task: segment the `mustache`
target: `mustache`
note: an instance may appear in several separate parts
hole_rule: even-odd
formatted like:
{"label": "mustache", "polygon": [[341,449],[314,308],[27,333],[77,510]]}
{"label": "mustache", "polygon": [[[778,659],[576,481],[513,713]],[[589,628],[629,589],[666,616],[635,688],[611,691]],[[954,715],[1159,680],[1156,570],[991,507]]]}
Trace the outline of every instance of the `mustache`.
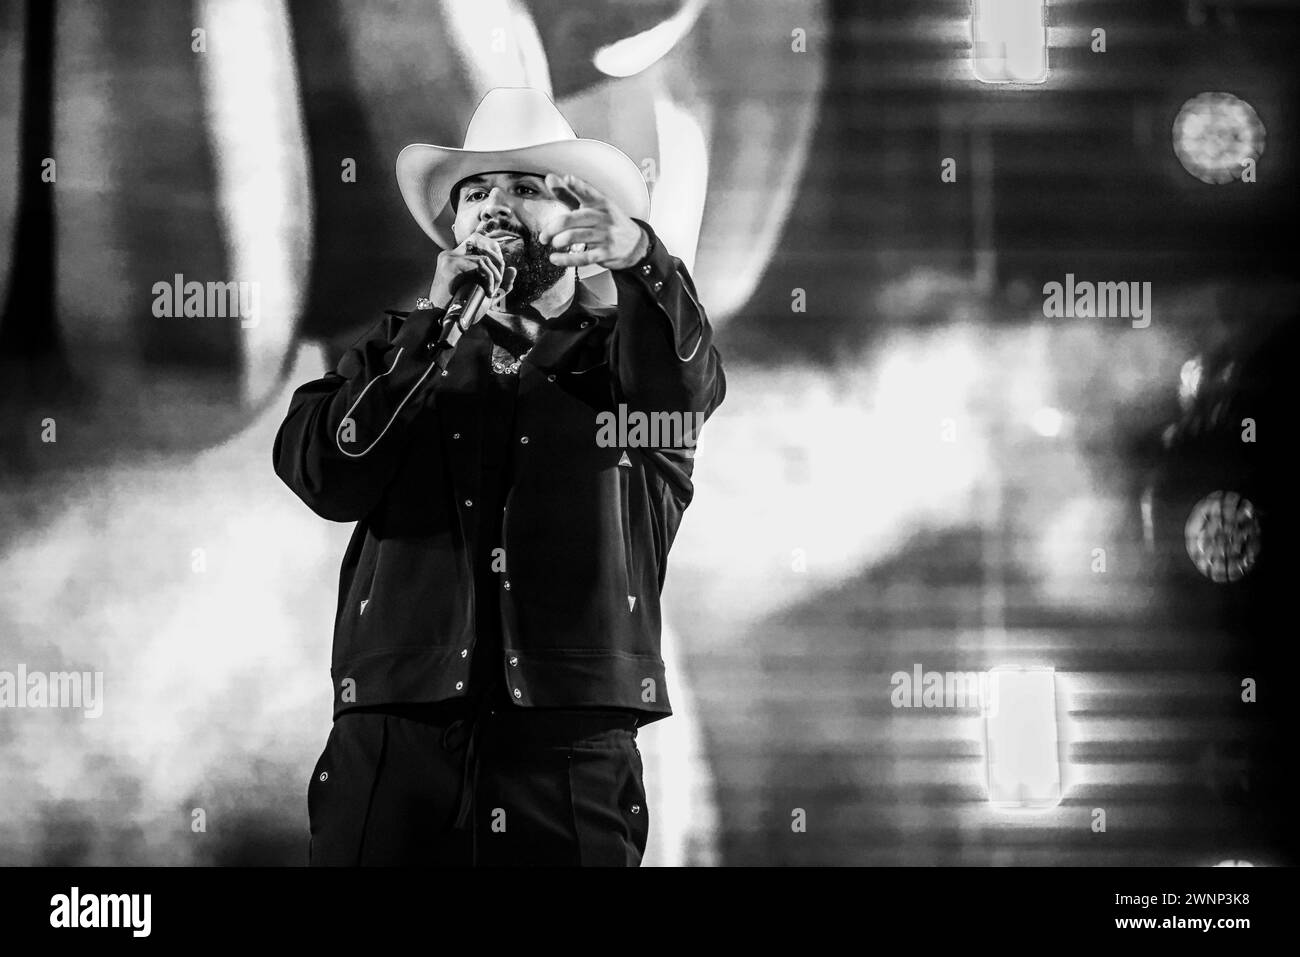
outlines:
{"label": "mustache", "polygon": [[485,235],[491,232],[498,231],[508,232],[526,241],[530,239],[527,230],[510,224],[500,223],[483,223],[476,231]]}

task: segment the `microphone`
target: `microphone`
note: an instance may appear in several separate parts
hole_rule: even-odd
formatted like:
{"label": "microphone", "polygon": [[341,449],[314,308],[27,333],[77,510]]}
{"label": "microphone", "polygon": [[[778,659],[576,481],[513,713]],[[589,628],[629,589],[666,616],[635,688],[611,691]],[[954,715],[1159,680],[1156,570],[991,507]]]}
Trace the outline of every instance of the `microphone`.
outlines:
{"label": "microphone", "polygon": [[[482,275],[476,272],[462,273],[452,284],[452,295],[444,314],[441,333],[434,347],[436,354],[435,361],[444,371],[462,334],[481,319],[488,301],[488,295]],[[514,267],[507,267],[502,286],[509,286],[515,272]]]}
{"label": "microphone", "polygon": [[466,331],[481,318],[481,313],[487,300],[487,293],[482,275],[478,273],[462,273],[453,284],[452,295],[444,315],[444,322],[453,322],[462,333]]}

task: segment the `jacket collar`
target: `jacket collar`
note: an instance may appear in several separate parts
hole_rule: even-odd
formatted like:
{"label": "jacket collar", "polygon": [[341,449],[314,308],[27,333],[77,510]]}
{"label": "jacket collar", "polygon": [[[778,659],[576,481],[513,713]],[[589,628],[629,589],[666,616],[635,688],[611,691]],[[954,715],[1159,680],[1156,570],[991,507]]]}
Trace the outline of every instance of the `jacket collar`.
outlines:
{"label": "jacket collar", "polygon": [[[533,386],[532,373],[558,367],[567,354],[578,347],[588,334],[599,328],[610,330],[617,319],[617,307],[604,301],[583,281],[579,280],[576,293],[566,309],[547,322],[536,343],[521,367],[521,388],[526,391]],[[472,328],[463,340],[460,347],[479,348],[480,336],[484,343],[491,341],[484,330]],[[410,311],[386,309],[384,313],[403,321],[410,315]],[[485,351],[488,345],[481,345]]]}
{"label": "jacket collar", "polygon": [[612,326],[617,314],[616,307],[606,304],[592,293],[585,284],[579,281],[577,293],[565,310],[548,320],[532,350],[525,361],[524,366],[532,365],[543,370],[557,366],[567,353],[576,348],[587,335],[598,328]]}

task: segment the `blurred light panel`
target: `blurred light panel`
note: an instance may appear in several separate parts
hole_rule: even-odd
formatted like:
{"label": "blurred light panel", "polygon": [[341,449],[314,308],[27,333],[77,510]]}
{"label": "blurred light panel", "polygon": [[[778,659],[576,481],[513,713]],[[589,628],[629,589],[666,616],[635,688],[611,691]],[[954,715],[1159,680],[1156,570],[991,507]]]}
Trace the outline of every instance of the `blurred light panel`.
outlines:
{"label": "blurred light panel", "polygon": [[986,752],[989,800],[994,805],[1013,808],[1048,808],[1059,803],[1061,794],[1058,733],[1056,715],[1055,670],[1050,668],[996,668],[989,672],[989,701],[985,702]]}
{"label": "blurred light panel", "polygon": [[254,403],[274,389],[282,374],[282,359],[294,337],[295,322],[302,309],[312,246],[313,213],[309,188],[308,151],[291,27],[285,0],[201,0],[196,17],[217,39],[202,57],[206,117],[215,155],[218,198],[232,272],[226,279],[260,283],[260,316],[252,323],[241,322],[239,342],[245,354],[243,390],[246,401]]}
{"label": "blurred light panel", "polygon": [[677,13],[663,22],[645,31],[601,48],[593,56],[594,67],[608,76],[617,78],[631,76],[643,71],[667,54],[694,25],[705,4],[705,0],[688,0]]}
{"label": "blurred light panel", "polygon": [[972,0],[972,65],[975,77],[984,83],[1041,83],[1047,79],[1047,33],[1044,21],[1045,0]]}
{"label": "blurred light panel", "polygon": [[1188,173],[1206,184],[1220,185],[1241,179],[1247,166],[1258,161],[1265,147],[1265,127],[1255,110],[1243,100],[1227,92],[1206,92],[1186,101],[1175,119],[1173,127],[1173,148],[1179,160]]}
{"label": "blurred light panel", "polygon": [[[706,134],[696,117],[663,94],[655,97],[654,108],[659,144],[660,171],[652,187],[651,214],[654,229],[689,270],[693,270],[707,197],[709,156]],[[670,197],[671,201],[665,203],[661,197]]]}

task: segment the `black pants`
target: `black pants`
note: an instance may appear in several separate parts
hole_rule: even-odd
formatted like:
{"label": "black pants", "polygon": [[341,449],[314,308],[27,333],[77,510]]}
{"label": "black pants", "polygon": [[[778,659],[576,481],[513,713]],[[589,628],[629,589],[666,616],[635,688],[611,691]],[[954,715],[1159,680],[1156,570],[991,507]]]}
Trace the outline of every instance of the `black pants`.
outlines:
{"label": "black pants", "polygon": [[349,712],[337,716],[308,786],[310,865],[504,866],[508,865],[639,866],[646,848],[649,819],[634,715],[617,711],[497,708],[459,719],[415,717],[377,711]]}

